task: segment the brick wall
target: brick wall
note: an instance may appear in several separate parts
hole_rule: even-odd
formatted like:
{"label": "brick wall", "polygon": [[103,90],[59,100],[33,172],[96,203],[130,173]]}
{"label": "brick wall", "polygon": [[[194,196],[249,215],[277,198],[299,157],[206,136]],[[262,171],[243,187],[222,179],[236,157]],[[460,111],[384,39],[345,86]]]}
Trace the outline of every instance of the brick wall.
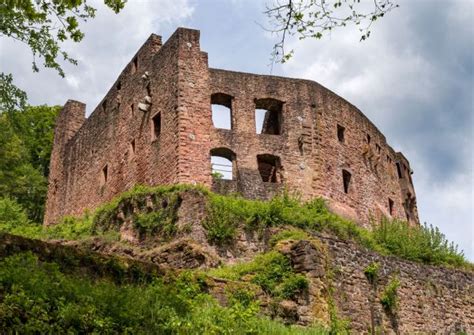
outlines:
{"label": "brick wall", "polygon": [[[384,136],[357,108],[324,87],[312,81],[241,73],[208,68],[207,54],[200,50],[199,31],[179,28],[163,46],[159,36],[151,35],[124,70],[105,97],[88,119],[84,119],[85,105],[70,101],[64,106],[58,119],[52,156],[45,224],[57,223],[63,215],[80,215],[87,209],[92,210],[135,184],[200,183],[221,191],[237,191],[250,198],[269,198],[284,187],[297,192],[305,199],[317,196],[325,197],[334,211],[368,226],[371,217],[390,216],[417,222],[416,201],[409,164],[402,154],[397,153],[387,144]],[[220,93],[230,98],[232,113],[232,129],[218,129],[213,126],[211,115],[211,94]],[[211,149],[221,153],[224,147],[233,157],[234,181],[220,181],[211,179]],[[278,117],[280,128],[277,134],[256,134],[255,111],[262,103],[270,109],[276,106],[281,109]],[[273,174],[271,182],[264,182],[259,171],[262,165]],[[344,191],[342,169],[351,174],[348,192]],[[276,161],[274,168],[258,161],[257,156]],[[158,114],[160,121],[160,135],[154,135],[154,121]],[[338,141],[337,125],[344,127],[344,142]],[[400,179],[395,165],[400,162],[402,174]],[[264,127],[270,127],[273,121],[267,118]],[[389,198],[393,205],[390,213]]]}

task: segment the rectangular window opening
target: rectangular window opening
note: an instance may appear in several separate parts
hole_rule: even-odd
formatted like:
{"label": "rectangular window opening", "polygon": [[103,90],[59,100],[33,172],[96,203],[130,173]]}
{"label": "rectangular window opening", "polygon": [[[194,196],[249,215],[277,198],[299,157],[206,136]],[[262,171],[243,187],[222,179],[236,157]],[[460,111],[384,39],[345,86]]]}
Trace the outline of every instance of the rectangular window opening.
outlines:
{"label": "rectangular window opening", "polygon": [[261,176],[263,182],[277,183],[281,183],[281,167],[280,158],[272,155],[265,154],[263,155],[257,155],[257,159],[258,169]]}
{"label": "rectangular window opening", "polygon": [[344,191],[346,194],[350,191],[349,190],[351,179],[351,174],[350,172],[346,170],[342,170],[343,184]]}
{"label": "rectangular window opening", "polygon": [[107,105],[107,100],[104,100],[102,103],[102,108],[105,112]]}
{"label": "rectangular window opening", "polygon": [[160,113],[157,113],[152,119],[152,128],[153,134],[152,132],[153,138],[153,140],[158,139],[161,133],[161,117]]}
{"label": "rectangular window opening", "polygon": [[367,139],[367,143],[370,144],[371,142],[371,137],[368,133],[366,139]]}
{"label": "rectangular window opening", "polygon": [[381,146],[378,144],[376,144],[376,149],[378,154],[379,153],[380,155],[381,150]]}
{"label": "rectangular window opening", "polygon": [[394,202],[393,200],[389,198],[388,200],[389,206],[389,213],[392,217],[393,215],[394,206]]}
{"label": "rectangular window opening", "polygon": [[402,179],[403,177],[402,171],[400,165],[401,164],[397,162],[396,164],[397,172],[399,179]]}
{"label": "rectangular window opening", "polygon": [[130,143],[130,157],[133,157],[135,154],[135,139],[133,139]]}
{"label": "rectangular window opening", "polygon": [[116,87],[117,91],[120,91],[121,89],[121,81],[118,82]]}
{"label": "rectangular window opening", "polygon": [[101,179],[101,186],[103,186],[107,183],[108,179],[108,165],[106,165],[102,168]]}
{"label": "rectangular window opening", "polygon": [[339,141],[339,142],[344,143],[345,141],[345,127],[342,126],[338,124],[337,127],[337,137]]}
{"label": "rectangular window opening", "polygon": [[270,98],[261,99],[255,100],[255,111],[256,133],[259,134],[263,134],[280,135],[282,132],[282,116],[283,102],[275,99]]}
{"label": "rectangular window opening", "polygon": [[216,128],[225,129],[229,130],[233,128],[232,125],[232,96],[222,93],[216,93],[211,95],[211,103],[212,119],[213,123]]}

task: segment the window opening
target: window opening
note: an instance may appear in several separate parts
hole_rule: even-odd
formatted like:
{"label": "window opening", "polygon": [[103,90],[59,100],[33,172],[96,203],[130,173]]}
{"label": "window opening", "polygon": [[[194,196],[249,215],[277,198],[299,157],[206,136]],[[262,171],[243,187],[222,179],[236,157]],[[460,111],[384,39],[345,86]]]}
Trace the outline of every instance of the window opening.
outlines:
{"label": "window opening", "polygon": [[273,99],[267,98],[269,99],[259,99],[255,101],[255,110],[256,132],[258,134],[267,134],[280,135],[282,131],[282,112],[283,102]]}
{"label": "window opening", "polygon": [[103,186],[107,183],[108,177],[108,165],[106,165],[102,168],[101,179],[101,186]]}
{"label": "window opening", "polygon": [[394,206],[394,202],[393,200],[389,198],[388,200],[389,206],[389,213],[392,217],[393,213]]}
{"label": "window opening", "polygon": [[368,133],[366,139],[367,137],[367,143],[370,144],[371,142],[371,137]]}
{"label": "window opening", "polygon": [[161,133],[161,117],[160,113],[157,113],[152,119],[152,130],[153,140],[158,139]]}
{"label": "window opening", "polygon": [[102,108],[105,112],[107,105],[107,100],[104,100],[102,103]]}
{"label": "window opening", "polygon": [[380,155],[381,150],[381,146],[378,144],[376,144],[376,149],[378,154],[379,153]]}
{"label": "window opening", "polygon": [[345,127],[342,126],[338,124],[337,127],[337,135],[339,142],[344,143],[345,141]]}
{"label": "window opening", "polygon": [[116,87],[117,91],[120,91],[121,89],[121,81],[118,82]]}
{"label": "window opening", "polygon": [[257,155],[258,169],[261,176],[263,182],[280,183],[281,181],[281,163],[279,157],[267,154]]}
{"label": "window opening", "polygon": [[225,148],[217,148],[211,150],[211,171],[213,179],[233,180],[235,172],[235,168],[234,168],[236,156],[234,152],[229,149]]}
{"label": "window opening", "polygon": [[397,162],[396,165],[398,176],[401,180],[403,177],[400,165],[401,164]]}
{"label": "window opening", "polygon": [[132,61],[132,68],[131,73],[133,74],[137,71],[138,67],[138,58],[136,57],[134,57]]}
{"label": "window opening", "polygon": [[343,184],[344,191],[346,194],[350,191],[349,190],[351,179],[351,174],[350,172],[346,170],[342,170]]}
{"label": "window opening", "polygon": [[135,139],[133,139],[130,143],[130,157],[133,157],[135,154]]}
{"label": "window opening", "polygon": [[232,129],[232,96],[221,93],[211,94],[211,101],[212,119],[213,123],[216,128],[224,129],[228,129],[228,130]]}

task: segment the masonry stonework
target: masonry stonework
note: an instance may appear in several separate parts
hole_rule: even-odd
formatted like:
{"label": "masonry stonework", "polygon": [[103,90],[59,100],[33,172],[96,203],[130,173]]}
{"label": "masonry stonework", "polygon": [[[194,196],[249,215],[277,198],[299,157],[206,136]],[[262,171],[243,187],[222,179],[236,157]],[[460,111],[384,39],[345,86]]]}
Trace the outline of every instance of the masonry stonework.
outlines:
{"label": "masonry stonework", "polygon": [[[155,185],[181,183],[198,183],[220,192],[237,192],[248,198],[267,199],[283,189],[299,193],[304,200],[318,196],[326,198],[332,210],[367,227],[371,220],[383,217],[404,219],[413,224],[419,223],[409,160],[389,146],[384,136],[356,107],[324,87],[312,81],[235,72],[209,68],[206,53],[200,50],[199,31],[179,28],[164,45],[158,35],[151,35],[123,71],[102,101],[86,120],[84,103],[70,100],[64,105],[56,124],[44,224],[55,224],[65,215],[79,216],[137,184]],[[232,160],[232,180],[212,177],[211,154]],[[211,103],[227,106],[231,112],[231,129],[219,129],[213,125]],[[256,133],[255,109],[266,109],[261,134]]]}

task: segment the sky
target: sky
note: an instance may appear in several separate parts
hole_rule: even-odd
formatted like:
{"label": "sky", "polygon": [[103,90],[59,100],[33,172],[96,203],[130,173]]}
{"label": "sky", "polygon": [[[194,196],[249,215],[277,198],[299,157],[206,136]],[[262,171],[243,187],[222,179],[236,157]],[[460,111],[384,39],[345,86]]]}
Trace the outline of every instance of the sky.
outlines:
{"label": "sky", "polygon": [[289,38],[286,49],[296,51],[294,56],[287,64],[277,64],[271,69],[270,53],[277,38],[261,27],[269,24],[263,12],[270,0],[129,0],[124,10],[118,16],[98,1],[90,1],[98,10],[96,18],[82,25],[86,37],[80,44],[66,43],[63,48],[80,63],[76,66],[65,64],[66,78],[61,78],[53,70],[43,69],[37,74],[31,71],[32,56],[28,48],[20,43],[2,38],[0,42],[0,70],[14,74],[15,84],[27,92],[30,104],[63,105],[68,98],[86,102],[88,114],[92,111],[112,85],[120,72],[151,33],[161,35],[165,41],[179,26],[199,29],[201,33],[201,49],[208,52],[210,67],[263,74],[270,74],[314,80],[340,95],[358,107],[382,132],[395,150],[402,151],[411,163],[421,221],[439,227],[448,238],[458,244],[470,260],[474,261],[473,151],[474,35],[474,0],[397,0],[401,6],[373,25],[371,36],[366,42],[359,42],[360,34],[356,28],[350,27],[334,32],[320,40]]}

